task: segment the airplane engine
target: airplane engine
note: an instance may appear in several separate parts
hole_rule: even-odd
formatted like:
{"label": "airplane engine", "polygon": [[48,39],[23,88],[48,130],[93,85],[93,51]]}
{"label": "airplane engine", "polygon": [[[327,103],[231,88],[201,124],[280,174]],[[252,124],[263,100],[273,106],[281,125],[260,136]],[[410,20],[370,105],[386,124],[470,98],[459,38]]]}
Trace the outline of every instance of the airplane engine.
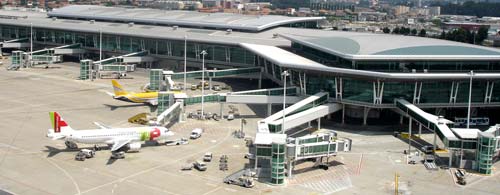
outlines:
{"label": "airplane engine", "polygon": [[129,149],[128,152],[137,152],[139,151],[141,147],[141,143],[132,143],[128,144]]}

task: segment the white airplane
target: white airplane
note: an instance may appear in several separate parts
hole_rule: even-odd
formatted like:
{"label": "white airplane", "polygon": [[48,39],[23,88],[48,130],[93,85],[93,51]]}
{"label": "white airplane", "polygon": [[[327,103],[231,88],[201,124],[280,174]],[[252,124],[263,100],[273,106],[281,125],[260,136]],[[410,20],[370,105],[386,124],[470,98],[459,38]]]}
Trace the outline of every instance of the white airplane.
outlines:
{"label": "white airplane", "polygon": [[139,151],[142,141],[164,140],[168,137],[175,134],[167,129],[167,128],[159,126],[123,128],[110,128],[95,122],[101,129],[87,130],[74,130],[63,120],[57,112],[49,112],[50,117],[53,128],[48,130],[47,137],[52,138],[52,140],[57,140],[64,139],[67,147],[73,149],[78,148],[77,143],[90,144],[106,144],[111,145],[111,152],[120,151]]}

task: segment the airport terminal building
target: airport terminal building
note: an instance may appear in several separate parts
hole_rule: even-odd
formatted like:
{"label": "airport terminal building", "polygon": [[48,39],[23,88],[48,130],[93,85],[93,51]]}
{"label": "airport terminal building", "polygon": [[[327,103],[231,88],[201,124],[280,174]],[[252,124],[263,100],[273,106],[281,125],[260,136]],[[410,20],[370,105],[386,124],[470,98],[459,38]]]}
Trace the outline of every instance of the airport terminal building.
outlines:
{"label": "airport terminal building", "polygon": [[216,68],[253,67],[259,66],[264,68],[265,76],[277,82],[281,82],[280,72],[289,68],[292,72],[291,79],[296,86],[301,86],[302,92],[313,94],[323,90],[330,93],[330,97],[343,104],[374,108],[387,108],[394,107],[394,98],[403,98],[422,107],[430,108],[441,107],[465,107],[468,101],[470,70],[474,71],[473,76],[472,101],[474,107],[491,107],[500,105],[500,87],[498,83],[500,76],[500,50],[469,44],[420,37],[333,31],[312,29],[325,18],[310,18],[275,16],[249,16],[221,13],[204,13],[180,11],[158,11],[91,6],[69,6],[46,14],[20,11],[3,11],[0,21],[0,37],[4,40],[30,38],[30,25],[33,24],[33,38],[35,47],[42,48],[51,45],[64,45],[80,43],[85,50],[98,51],[102,32],[102,49],[105,54],[113,55],[147,50],[150,55],[164,60],[159,65],[179,69],[183,66],[184,52],[184,37],[187,36],[187,52],[188,66],[193,67],[199,66],[201,59],[200,51],[206,50],[207,69]]}
{"label": "airport terminal building", "polygon": [[[107,56],[143,51],[160,60],[153,68],[160,68],[183,71],[185,52],[190,70],[200,69],[202,59],[201,50],[208,53],[205,57],[207,69],[218,69],[260,67],[264,78],[269,79],[280,85],[284,83],[281,75],[284,70],[289,70],[292,74],[286,79],[299,88],[299,93],[312,95],[322,92],[328,93],[328,101],[342,106],[342,123],[345,117],[358,118],[366,126],[369,118],[378,119],[398,109],[395,99],[399,99],[424,109],[435,109],[434,114],[447,116],[442,110],[448,108],[464,108],[468,107],[470,81],[472,81],[471,97],[472,107],[477,110],[494,108],[500,106],[500,50],[481,46],[422,37],[369,33],[362,33],[322,30],[317,28],[325,18],[319,17],[253,16],[224,13],[204,13],[181,11],[169,11],[119,8],[80,5],[66,7],[46,13],[0,10],[0,39],[26,41],[32,34],[34,46],[38,48],[74,44],[80,44],[82,48],[98,54],[100,48]],[[448,147],[467,148],[452,141],[460,136],[455,132],[449,135],[443,133],[439,135]],[[430,125],[429,119],[417,113],[413,118],[420,123],[427,121],[430,129],[435,128]],[[403,101],[399,109],[404,110],[409,114],[413,108],[406,106]],[[477,149],[475,144],[467,149]]]}

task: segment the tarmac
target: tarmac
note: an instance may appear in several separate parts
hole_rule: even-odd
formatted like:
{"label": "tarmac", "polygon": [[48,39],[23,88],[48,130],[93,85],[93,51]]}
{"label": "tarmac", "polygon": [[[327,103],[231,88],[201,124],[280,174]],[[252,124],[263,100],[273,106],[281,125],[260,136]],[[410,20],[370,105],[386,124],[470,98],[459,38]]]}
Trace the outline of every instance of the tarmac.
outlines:
{"label": "tarmac", "polygon": [[[65,149],[63,141],[54,141],[46,137],[47,129],[51,128],[48,111],[57,111],[73,129],[95,129],[94,121],[114,127],[139,126],[126,122],[129,117],[142,112],[151,112],[152,107],[142,104],[134,104],[114,100],[104,92],[112,90],[109,78],[92,81],[82,81],[77,79],[79,72],[79,63],[68,63],[53,65],[49,69],[40,68],[22,69],[18,71],[7,71],[5,67],[9,62],[4,60],[0,70],[0,174],[0,194],[109,194],[177,194],[182,195],[201,194],[205,195],[212,194],[394,194],[395,173],[399,174],[399,194],[497,194],[500,190],[500,179],[497,162],[494,176],[485,176],[473,175],[474,179],[465,186],[455,185],[451,172],[447,170],[427,171],[423,164],[407,165],[403,151],[408,148],[408,144],[392,136],[393,129],[389,127],[378,128],[342,125],[327,123],[321,127],[337,130],[339,136],[353,139],[352,151],[330,158],[330,167],[327,171],[320,169],[312,168],[312,162],[299,163],[295,168],[293,176],[284,186],[277,186],[264,182],[257,182],[255,187],[250,189],[222,183],[224,177],[245,167],[253,166],[244,157],[248,150],[243,139],[236,138],[232,133],[240,128],[240,120],[200,121],[192,119],[180,123],[176,123],[169,127],[176,134],[174,138],[187,137],[193,128],[202,128],[206,131],[199,140],[189,140],[190,144],[177,146],[155,146],[146,143],[138,153],[127,153],[126,158],[113,161],[109,160],[110,154],[109,150],[97,151],[96,157],[82,161],[75,161],[74,157],[77,151]],[[247,136],[254,136],[257,121],[265,117],[266,106],[246,105],[235,105],[248,123],[243,128]],[[137,91],[149,81],[147,72],[140,69],[136,72],[129,74],[134,79],[121,79],[120,81],[127,90]],[[213,152],[214,160],[208,164],[208,170],[204,172],[194,170],[181,172],[180,168],[185,164],[201,159],[205,152]],[[230,80],[233,89],[245,88],[256,89],[256,81],[244,82],[237,80]],[[228,156],[228,171],[219,171],[218,166],[218,159],[223,154]],[[220,105],[216,103],[207,103],[204,108],[208,112],[219,113]],[[201,109],[200,105],[191,105],[186,107],[186,112],[191,112]],[[224,111],[227,115],[228,105],[224,104]],[[199,81],[190,79],[191,84]],[[280,111],[279,106],[272,111]],[[84,144],[79,147],[92,147]],[[191,90],[190,94],[199,93]],[[426,134],[428,138],[433,134]]]}

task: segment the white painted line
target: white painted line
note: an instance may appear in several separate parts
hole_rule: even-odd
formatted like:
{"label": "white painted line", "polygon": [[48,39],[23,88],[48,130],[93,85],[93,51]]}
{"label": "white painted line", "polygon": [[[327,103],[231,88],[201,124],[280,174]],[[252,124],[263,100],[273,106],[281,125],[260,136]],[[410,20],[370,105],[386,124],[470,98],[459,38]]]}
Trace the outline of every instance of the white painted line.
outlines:
{"label": "white painted line", "polygon": [[221,188],[223,187],[218,187],[216,188],[215,188],[203,194],[203,195],[207,195],[220,189]]}
{"label": "white painted line", "polygon": [[224,188],[225,190],[233,192],[237,192],[237,190],[229,188]]}
{"label": "white painted line", "polygon": [[78,185],[71,175],[64,169],[59,166],[55,163],[50,160],[51,159],[46,158],[47,161],[58,169],[62,171],[71,181],[75,187],[77,191],[77,194],[80,195],[81,193],[80,189]]}

